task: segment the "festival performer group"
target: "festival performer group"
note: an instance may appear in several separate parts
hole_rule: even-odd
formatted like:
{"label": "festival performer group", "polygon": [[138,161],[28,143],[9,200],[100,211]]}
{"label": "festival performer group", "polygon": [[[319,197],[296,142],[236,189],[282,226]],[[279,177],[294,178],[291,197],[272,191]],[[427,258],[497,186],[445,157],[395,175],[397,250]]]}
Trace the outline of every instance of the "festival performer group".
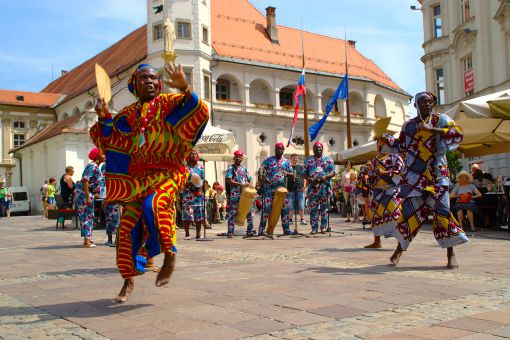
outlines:
{"label": "festival performer group", "polygon": [[[168,85],[179,90],[180,94],[166,93],[161,95],[162,81],[157,70],[150,65],[142,64],[135,71],[129,81],[129,89],[136,99],[134,103],[124,108],[113,118],[104,100],[99,100],[95,109],[98,115],[98,121],[89,132],[96,146],[88,156],[92,161],[87,167],[87,175],[77,189],[78,210],[84,222],[83,235],[85,244],[91,247],[90,200],[99,188],[102,175],[107,189],[106,202],[109,208],[122,214],[119,220],[111,221],[110,235],[116,232],[117,267],[124,281],[115,301],[126,302],[135,287],[134,278],[144,273],[147,263],[160,253],[164,253],[164,261],[154,284],[159,287],[168,283],[174,270],[177,252],[175,219],[176,199],[180,196],[185,239],[190,239],[189,228],[192,221],[196,227],[196,239],[201,239],[201,227],[206,218],[204,199],[205,176],[198,152],[193,149],[208,121],[208,109],[187,83],[182,67],[167,63],[164,70],[169,76]],[[446,151],[456,149],[462,140],[462,131],[449,117],[431,111],[436,99],[432,94],[425,92],[416,95],[415,100],[418,116],[405,122],[397,139],[386,132],[374,134],[378,155],[361,170],[358,179],[354,170],[345,175],[344,185],[349,185],[348,200],[359,194],[366,200],[364,218],[369,218],[375,240],[365,248],[382,248],[381,237],[396,237],[398,244],[390,260],[393,264],[397,264],[402,254],[408,247],[430,212],[433,216],[434,237],[442,248],[447,248],[447,268],[458,267],[452,247],[469,241],[450,211]],[[329,199],[332,193],[332,179],[337,175],[332,158],[323,154],[323,143],[313,143],[313,155],[305,159],[302,167],[297,164],[297,155],[290,161],[284,157],[285,147],[280,141],[274,145],[274,155],[263,160],[258,175],[258,195],[252,175],[242,163],[247,156],[241,149],[234,152],[234,161],[226,171],[228,206],[228,223],[226,233],[219,234],[228,238],[234,237],[235,226],[247,224],[245,237],[272,237],[275,227],[280,219],[283,235],[297,235],[297,219],[291,231],[292,216],[288,209],[301,215],[301,225],[307,224],[302,213],[304,206],[299,194],[305,191],[309,209],[311,234],[329,232]],[[261,216],[258,230],[254,230],[254,215],[255,199],[261,197]],[[102,170],[98,166],[106,160]]]}

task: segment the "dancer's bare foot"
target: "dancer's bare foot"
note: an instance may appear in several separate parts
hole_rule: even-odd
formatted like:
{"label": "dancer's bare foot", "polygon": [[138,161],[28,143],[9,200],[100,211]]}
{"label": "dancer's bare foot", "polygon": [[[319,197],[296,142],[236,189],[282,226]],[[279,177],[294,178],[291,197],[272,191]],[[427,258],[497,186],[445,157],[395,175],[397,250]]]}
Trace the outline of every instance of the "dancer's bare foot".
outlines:
{"label": "dancer's bare foot", "polygon": [[134,280],[131,278],[127,279],[125,279],[124,282],[123,286],[117,297],[114,298],[114,302],[115,301],[119,303],[122,303],[127,301],[134,288]]}
{"label": "dancer's bare foot", "polygon": [[155,268],[157,266],[154,263],[153,258],[147,258],[147,263],[146,261],[145,269],[150,270]]}
{"label": "dancer's bare foot", "polygon": [[165,253],[165,257],[163,265],[161,268],[160,272],[158,273],[157,278],[155,283],[157,287],[161,287],[165,285],[169,282],[175,266],[175,256],[176,255],[172,254]]}
{"label": "dancer's bare foot", "polygon": [[399,243],[393,254],[390,258],[390,262],[395,265],[399,262],[401,256],[403,251],[401,247],[400,243]]}
{"label": "dancer's bare foot", "polygon": [[458,263],[457,263],[455,255],[453,249],[453,247],[449,247],[451,248],[447,248],[447,257],[448,261],[447,266],[448,269],[455,269],[459,267]]}
{"label": "dancer's bare foot", "polygon": [[382,248],[382,244],[380,243],[374,243],[364,246],[364,248],[378,249]]}

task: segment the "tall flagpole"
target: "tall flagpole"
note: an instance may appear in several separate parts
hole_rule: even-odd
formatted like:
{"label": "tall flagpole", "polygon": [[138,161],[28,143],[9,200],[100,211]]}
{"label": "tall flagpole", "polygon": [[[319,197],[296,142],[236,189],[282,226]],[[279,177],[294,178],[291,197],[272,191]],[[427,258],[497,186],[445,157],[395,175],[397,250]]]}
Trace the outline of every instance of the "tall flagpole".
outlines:
{"label": "tall flagpole", "polygon": [[[352,148],[351,126],[350,108],[349,103],[349,96],[347,93],[346,104],[346,122],[347,144],[347,149]],[[345,32],[344,30],[345,38],[345,76],[348,76],[348,61],[347,44],[348,44],[346,36],[346,25],[345,28]]]}
{"label": "tall flagpole", "polygon": [[[305,82],[305,91],[303,95],[303,99],[304,121],[304,133],[305,153],[305,157],[309,157],[310,153],[310,149],[309,146],[310,140],[308,128],[308,115],[307,108],[306,79]],[[301,24],[302,46],[302,67],[304,70],[305,66],[304,42],[304,37],[302,19],[301,17]]]}

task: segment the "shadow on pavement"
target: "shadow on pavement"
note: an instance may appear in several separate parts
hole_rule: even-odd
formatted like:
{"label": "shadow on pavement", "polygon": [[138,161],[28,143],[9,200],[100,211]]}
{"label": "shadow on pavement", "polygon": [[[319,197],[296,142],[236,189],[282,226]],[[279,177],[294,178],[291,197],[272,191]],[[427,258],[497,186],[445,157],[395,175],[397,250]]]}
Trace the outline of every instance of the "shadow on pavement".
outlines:
{"label": "shadow on pavement", "polygon": [[42,273],[48,276],[68,276],[91,275],[114,274],[118,274],[118,270],[115,266],[110,268],[101,268],[79,269],[72,269],[63,271],[53,272],[48,272]]}
{"label": "shadow on pavement", "polygon": [[69,249],[74,249],[78,248],[82,249],[83,248],[83,244],[79,243],[77,244],[71,244],[55,245],[41,246],[35,247],[31,247],[28,249],[39,250],[50,250]]}
{"label": "shadow on pavement", "polygon": [[375,251],[380,252],[389,252],[394,250],[395,249],[385,248],[374,249],[361,247],[359,248],[327,248],[318,250],[318,251],[323,252],[328,252],[332,253],[343,252],[351,253],[364,252],[371,252]]}
{"label": "shadow on pavement", "polygon": [[318,273],[323,273],[337,275],[357,275],[364,274],[368,275],[381,274],[395,272],[418,271],[432,271],[441,270],[448,271],[447,266],[424,266],[402,267],[395,266],[390,263],[386,265],[378,265],[359,268],[344,268],[322,267],[312,267],[305,270],[296,271],[295,273],[311,272]]}
{"label": "shadow on pavement", "polygon": [[113,315],[151,306],[153,304],[123,304],[113,301],[113,299],[98,299],[98,300],[83,302],[85,301],[79,301],[67,303],[62,303],[51,305],[43,305],[36,307],[63,318],[71,317],[78,318],[84,318],[99,317]]}

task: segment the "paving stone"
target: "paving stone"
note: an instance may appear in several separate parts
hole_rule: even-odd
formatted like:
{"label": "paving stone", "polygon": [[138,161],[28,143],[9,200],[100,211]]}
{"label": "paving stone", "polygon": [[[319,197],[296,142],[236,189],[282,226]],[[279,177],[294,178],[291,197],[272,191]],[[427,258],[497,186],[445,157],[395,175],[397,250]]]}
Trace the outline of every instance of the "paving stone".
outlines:
{"label": "paving stone", "polygon": [[[72,339],[137,338],[165,339],[172,338],[202,338],[313,339],[408,338],[499,337],[508,336],[510,308],[510,271],[506,263],[510,253],[507,240],[491,239],[505,234],[484,233],[485,237],[473,238],[470,244],[455,249],[462,268],[448,271],[429,227],[425,226],[397,266],[387,266],[392,247],[388,244],[387,251],[367,251],[361,248],[371,235],[356,225],[345,224],[333,213],[331,220],[332,229],[346,233],[310,239],[279,238],[273,241],[247,241],[237,237],[230,240],[216,238],[215,242],[179,242],[178,264],[170,284],[162,288],[154,288],[155,273],[149,272],[136,279],[136,289],[128,302],[120,305],[111,301],[122,283],[115,267],[115,249],[99,246],[91,251],[80,248],[81,240],[74,230],[55,232],[53,222],[34,217],[17,217],[1,223],[3,236],[0,240],[0,265],[8,270],[0,271],[0,338],[14,338],[20,334],[29,334],[34,338]],[[95,233],[98,245],[105,241],[105,233]],[[161,265],[163,257],[157,256],[154,261]],[[178,239],[182,240],[183,232],[178,231]],[[223,231],[225,224],[217,227]]]}
{"label": "paving stone", "polygon": [[338,319],[341,319],[363,314],[365,311],[360,309],[352,308],[339,305],[335,305],[333,306],[325,307],[309,310],[310,313],[312,313]]}
{"label": "paving stone", "polygon": [[[498,336],[508,338],[510,338],[510,326],[506,326],[502,327],[488,330],[485,332],[487,333]],[[508,319],[507,322],[509,321]]]}

